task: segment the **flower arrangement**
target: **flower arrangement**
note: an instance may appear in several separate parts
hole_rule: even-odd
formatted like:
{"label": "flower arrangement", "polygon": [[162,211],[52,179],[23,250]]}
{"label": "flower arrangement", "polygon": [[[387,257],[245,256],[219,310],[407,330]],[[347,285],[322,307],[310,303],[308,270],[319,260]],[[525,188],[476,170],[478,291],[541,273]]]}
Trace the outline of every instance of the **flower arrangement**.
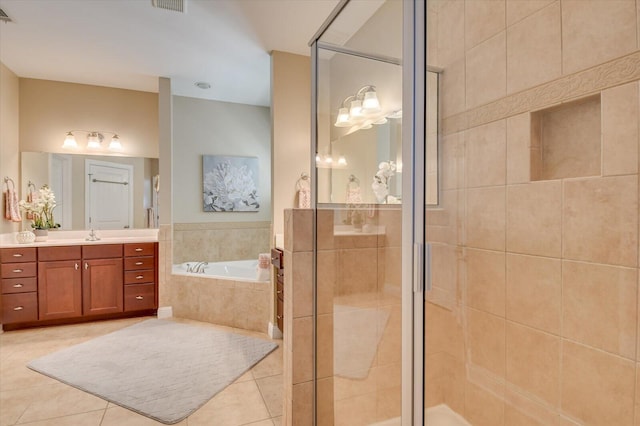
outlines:
{"label": "flower arrangement", "polygon": [[387,203],[389,195],[389,191],[388,182],[391,176],[395,175],[396,167],[395,162],[390,161],[388,162],[383,162],[379,163],[379,169],[374,176],[372,186],[372,188],[378,202],[381,203]]}
{"label": "flower arrangement", "polygon": [[19,206],[33,217],[32,228],[37,229],[52,229],[60,227],[60,224],[54,222],[53,211],[56,206],[55,195],[48,185],[44,184],[38,192],[34,194],[31,202],[23,200],[19,201]]}

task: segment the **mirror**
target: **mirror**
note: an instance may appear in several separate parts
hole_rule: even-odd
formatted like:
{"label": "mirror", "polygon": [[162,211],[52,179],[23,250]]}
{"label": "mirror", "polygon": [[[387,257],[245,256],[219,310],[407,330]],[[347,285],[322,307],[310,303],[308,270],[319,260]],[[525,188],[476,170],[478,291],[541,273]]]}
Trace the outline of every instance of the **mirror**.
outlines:
{"label": "mirror", "polygon": [[95,229],[142,228],[157,227],[157,194],[153,179],[159,174],[159,163],[157,158],[126,157],[38,152],[21,152],[21,193],[25,198],[30,191],[38,190],[43,184],[48,184],[54,192],[57,205],[54,212],[55,221],[61,225],[60,230],[83,230],[89,227],[87,223],[88,211],[86,207],[90,190],[87,186],[88,178],[87,173],[89,164],[113,165],[115,167],[130,170],[132,177],[126,185],[131,194],[130,199],[131,207],[121,202],[109,203],[107,207],[112,214],[131,210],[131,219],[124,225],[119,224],[110,226],[104,222],[98,225],[93,225]]}

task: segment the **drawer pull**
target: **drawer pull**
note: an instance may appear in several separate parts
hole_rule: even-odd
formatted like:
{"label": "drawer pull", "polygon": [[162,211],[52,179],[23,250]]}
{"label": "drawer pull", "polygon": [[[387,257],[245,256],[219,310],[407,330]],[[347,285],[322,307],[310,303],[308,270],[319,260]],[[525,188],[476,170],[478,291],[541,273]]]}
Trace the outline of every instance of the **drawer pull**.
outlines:
{"label": "drawer pull", "polygon": [[15,284],[14,283],[13,288],[22,288],[23,286],[23,284],[19,283]]}
{"label": "drawer pull", "polygon": [[75,270],[78,270],[79,268],[79,267],[78,263],[75,263]]}
{"label": "drawer pull", "polygon": [[23,254],[18,253],[14,253],[16,254],[13,254],[13,257],[19,258],[23,256]]}
{"label": "drawer pull", "polygon": [[135,250],[136,252],[140,252],[144,250],[141,248],[136,248]]}
{"label": "drawer pull", "polygon": [[144,297],[142,296],[136,296],[135,298],[138,300],[143,300]]}
{"label": "drawer pull", "polygon": [[282,319],[283,318],[282,315],[277,315],[277,319]]}
{"label": "drawer pull", "polygon": [[88,270],[89,266],[87,262],[85,262],[84,269],[87,270]]}
{"label": "drawer pull", "polygon": [[138,266],[143,265],[143,262],[136,262],[135,265]]}
{"label": "drawer pull", "polygon": [[11,272],[16,273],[21,273],[25,271],[22,269],[15,269]]}
{"label": "drawer pull", "polygon": [[137,275],[139,276],[134,277],[139,280],[139,279],[143,279],[145,277],[142,275]]}
{"label": "drawer pull", "polygon": [[18,307],[14,307],[13,310],[16,311],[20,311],[24,309],[24,307],[22,306],[16,306]]}
{"label": "drawer pull", "polygon": [[282,292],[282,290],[277,290],[277,294],[281,294]]}

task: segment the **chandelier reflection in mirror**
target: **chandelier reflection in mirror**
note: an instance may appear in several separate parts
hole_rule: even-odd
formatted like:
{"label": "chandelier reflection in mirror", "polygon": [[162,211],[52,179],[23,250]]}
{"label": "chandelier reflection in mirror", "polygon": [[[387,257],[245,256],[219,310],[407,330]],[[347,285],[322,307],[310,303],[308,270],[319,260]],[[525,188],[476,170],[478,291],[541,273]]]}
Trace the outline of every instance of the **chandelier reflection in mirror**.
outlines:
{"label": "chandelier reflection in mirror", "polygon": [[383,124],[387,122],[387,119],[382,111],[380,103],[378,99],[375,86],[369,85],[365,85],[354,94],[345,98],[339,107],[335,125],[337,127],[356,127],[355,130],[371,128],[375,124]]}
{"label": "chandelier reflection in mirror", "polygon": [[107,148],[111,151],[122,151],[122,145],[119,137],[117,133],[108,131],[98,131],[76,130],[69,130],[63,143],[62,148],[67,149],[78,149],[78,144],[73,132],[82,132],[87,134],[87,149],[92,150],[99,150],[103,148],[102,143],[104,139],[104,134],[111,134],[112,137]]}

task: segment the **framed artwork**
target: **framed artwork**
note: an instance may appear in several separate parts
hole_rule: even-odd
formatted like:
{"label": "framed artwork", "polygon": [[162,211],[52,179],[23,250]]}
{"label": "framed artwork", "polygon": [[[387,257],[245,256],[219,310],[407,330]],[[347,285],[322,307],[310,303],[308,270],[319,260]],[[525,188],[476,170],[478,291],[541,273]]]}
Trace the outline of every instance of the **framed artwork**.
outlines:
{"label": "framed artwork", "polygon": [[203,208],[205,212],[258,212],[260,207],[258,195],[258,169],[259,165],[257,157],[224,156],[212,155],[203,155]]}

